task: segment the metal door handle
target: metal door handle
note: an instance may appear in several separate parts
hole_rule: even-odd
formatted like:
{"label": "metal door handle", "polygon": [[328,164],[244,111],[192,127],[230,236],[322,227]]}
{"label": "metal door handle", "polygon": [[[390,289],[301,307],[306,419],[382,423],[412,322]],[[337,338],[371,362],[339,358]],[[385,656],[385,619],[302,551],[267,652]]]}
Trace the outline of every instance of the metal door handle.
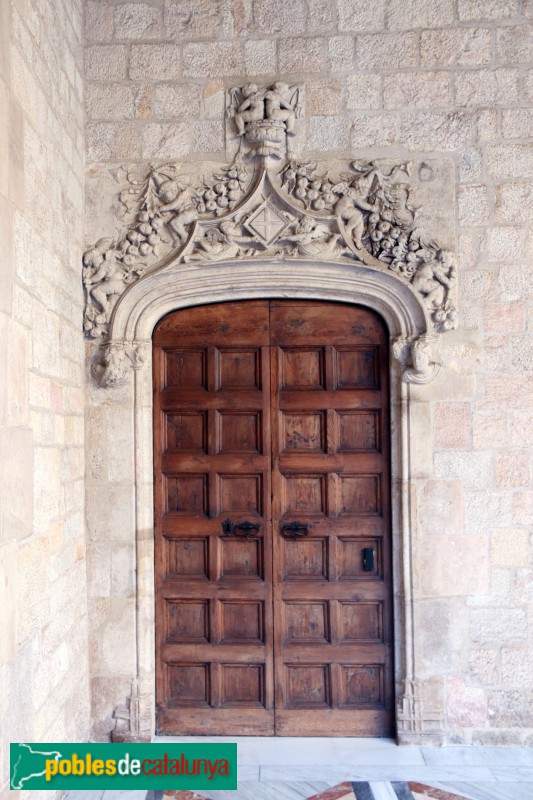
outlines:
{"label": "metal door handle", "polygon": [[291,538],[295,539],[299,537],[307,536],[309,531],[310,525],[306,523],[302,523],[295,520],[294,522],[283,525],[281,529],[281,535],[285,538]]}
{"label": "metal door handle", "polygon": [[244,538],[248,538],[260,530],[260,525],[247,521],[240,523],[235,523],[230,519],[228,518],[222,522],[222,529],[225,536],[231,536],[236,535]]}

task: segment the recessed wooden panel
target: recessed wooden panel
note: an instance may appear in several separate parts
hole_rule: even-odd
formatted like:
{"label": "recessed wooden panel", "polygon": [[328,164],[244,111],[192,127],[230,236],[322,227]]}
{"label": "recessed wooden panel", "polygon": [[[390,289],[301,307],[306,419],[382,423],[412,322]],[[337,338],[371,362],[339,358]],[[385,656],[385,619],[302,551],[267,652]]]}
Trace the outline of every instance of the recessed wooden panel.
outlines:
{"label": "recessed wooden panel", "polygon": [[327,578],[327,542],[325,538],[285,539],[282,545],[283,551],[284,579],[322,579]]}
{"label": "recessed wooden panel", "polygon": [[209,640],[209,602],[205,600],[188,600],[166,599],[167,613],[167,642],[205,642]]}
{"label": "recessed wooden panel", "polygon": [[264,664],[225,664],[221,666],[222,672],[222,695],[221,706],[264,707]]}
{"label": "recessed wooden panel", "polygon": [[222,601],[221,641],[225,643],[251,641],[262,642],[264,638],[263,602],[234,601],[236,602]]}
{"label": "recessed wooden panel", "polygon": [[203,515],[207,514],[207,475],[187,475],[183,474],[178,477],[166,476],[165,480],[167,491],[167,513],[172,514]]}
{"label": "recessed wooden panel", "polygon": [[245,475],[238,474],[234,475],[219,475],[220,497],[221,513],[244,514],[252,514],[261,515],[262,501],[262,481],[260,475]]}
{"label": "recessed wooden panel", "polygon": [[341,503],[340,514],[349,516],[356,515],[377,515],[381,513],[380,475],[340,475],[340,495]]}
{"label": "recessed wooden panel", "polygon": [[220,412],[219,417],[219,453],[261,453],[261,412]]}
{"label": "recessed wooden panel", "polygon": [[209,665],[204,663],[182,663],[180,664],[166,664],[168,687],[168,700],[172,705],[189,706],[209,706]]}
{"label": "recessed wooden panel", "polygon": [[341,390],[368,389],[379,389],[379,347],[336,347],[336,358],[337,388]]}
{"label": "recessed wooden panel", "polygon": [[208,542],[207,538],[181,538],[179,539],[165,539],[167,555],[167,572],[172,575],[194,578],[208,578],[209,574],[208,553]]}
{"label": "recessed wooden panel", "polygon": [[182,387],[190,389],[206,388],[207,382],[207,352],[205,348],[177,349],[173,349],[169,348],[164,350],[165,356],[164,366],[165,376],[165,388]]}
{"label": "recessed wooden panel", "polygon": [[383,641],[383,605],[381,601],[375,602],[365,602],[361,601],[353,602],[340,601],[340,637],[341,642]]}
{"label": "recessed wooden panel", "polygon": [[283,348],[281,355],[281,388],[288,390],[299,390],[320,389],[324,388],[324,348]]}
{"label": "recessed wooden panel", "polygon": [[218,352],[219,374],[219,389],[228,389],[261,388],[260,356],[260,350],[255,348],[245,349],[224,349],[220,348]]}
{"label": "recessed wooden panel", "polygon": [[165,426],[165,431],[166,451],[197,452],[205,453],[207,448],[207,414],[204,412],[198,413],[189,412],[185,413],[168,413],[164,414]]}
{"label": "recessed wooden panel", "polygon": [[341,707],[353,707],[384,705],[383,686],[383,665],[342,665],[341,670]]}
{"label": "recessed wooden panel", "polygon": [[287,707],[312,708],[326,707],[330,705],[331,690],[330,683],[330,672],[327,665],[286,665],[287,679],[286,684]]}
{"label": "recessed wooden panel", "polygon": [[328,606],[328,601],[305,602],[307,601],[290,602],[286,601],[284,605],[285,617],[285,642],[326,644],[330,639],[330,632]]}
{"label": "recessed wooden panel", "polygon": [[219,540],[221,548],[221,578],[237,577],[248,578],[255,578],[259,579],[263,577],[263,538],[242,539],[222,538]]}
{"label": "recessed wooden panel", "polygon": [[380,411],[338,411],[339,425],[339,452],[379,451],[381,447],[380,436]]}
{"label": "recessed wooden panel", "polygon": [[326,452],[326,412],[302,412],[283,413],[281,423],[282,440],[281,445],[281,451],[308,453]]}
{"label": "recessed wooden panel", "polygon": [[[338,570],[340,579],[352,580],[360,578],[365,579],[375,578],[377,576],[382,576],[382,551],[381,540],[377,538],[359,538],[339,537],[338,546]],[[374,549],[374,569],[371,571],[365,571],[363,567],[363,549],[370,548]]]}
{"label": "recessed wooden panel", "polygon": [[283,494],[282,503],[283,513],[288,513],[296,515],[304,513],[311,514],[326,514],[327,494],[326,476],[322,474],[318,475],[292,475],[283,475]]}

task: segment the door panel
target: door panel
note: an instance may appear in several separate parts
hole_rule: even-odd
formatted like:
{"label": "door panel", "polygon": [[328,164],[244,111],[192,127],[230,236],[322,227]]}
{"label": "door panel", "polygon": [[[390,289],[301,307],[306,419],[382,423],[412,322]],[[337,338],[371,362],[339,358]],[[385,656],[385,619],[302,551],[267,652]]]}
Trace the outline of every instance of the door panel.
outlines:
{"label": "door panel", "polygon": [[158,730],[162,733],[273,733],[273,717],[270,474],[270,379],[267,301],[188,309],[165,318],[154,335],[154,449],[156,524],[156,621]]}
{"label": "door panel", "polygon": [[[361,308],[320,303],[271,302],[270,337],[273,346],[272,411],[273,433],[273,507],[276,733],[291,735],[383,735],[390,732],[392,723],[392,646],[390,608],[390,543],[388,442],[387,339],[385,328],[375,315]],[[364,550],[373,551],[364,563]]]}
{"label": "door panel", "polygon": [[383,324],[372,312],[356,307],[321,302],[253,301],[190,309],[169,315],[158,325],[154,337],[154,455],[156,523],[156,621],[158,730],[163,733],[334,735],[384,735],[391,732],[393,709],[387,336]]}

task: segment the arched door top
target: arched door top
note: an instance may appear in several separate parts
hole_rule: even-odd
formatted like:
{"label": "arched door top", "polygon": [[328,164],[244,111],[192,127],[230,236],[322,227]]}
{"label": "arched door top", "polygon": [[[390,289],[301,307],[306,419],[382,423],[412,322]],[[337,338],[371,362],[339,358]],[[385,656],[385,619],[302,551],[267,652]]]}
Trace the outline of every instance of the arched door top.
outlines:
{"label": "arched door top", "polygon": [[143,362],[143,348],[159,318],[173,309],[228,300],[279,297],[319,298],[364,305],[379,312],[387,322],[397,358],[408,381],[427,382],[436,372],[432,348],[437,335],[456,326],[455,293],[455,271],[446,252],[431,239],[428,243],[416,224],[416,211],[411,207],[408,164],[352,163],[348,174],[337,171],[318,176],[315,165],[288,162],[280,171],[257,168],[252,172],[237,162],[194,189],[179,182],[176,165],[154,168],[143,181],[135,181],[134,220],[119,240],[102,239],[84,255],[84,280],[87,302],[84,325],[89,337],[105,341],[99,378],[106,386],[125,382],[129,365],[139,369]]}

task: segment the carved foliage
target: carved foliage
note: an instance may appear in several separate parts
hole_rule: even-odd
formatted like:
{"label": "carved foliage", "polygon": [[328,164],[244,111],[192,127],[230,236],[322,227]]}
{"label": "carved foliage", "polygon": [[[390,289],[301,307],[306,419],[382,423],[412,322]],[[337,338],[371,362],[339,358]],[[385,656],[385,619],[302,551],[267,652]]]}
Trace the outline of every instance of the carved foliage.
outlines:
{"label": "carved foliage", "polygon": [[[122,207],[131,221],[120,239],[101,239],[84,254],[83,278],[86,294],[85,329],[91,338],[106,337],[114,307],[127,286],[149,272],[165,267],[171,255],[174,263],[211,262],[253,258],[316,259],[360,262],[373,268],[390,271],[414,290],[424,302],[436,333],[457,327],[457,314],[453,300],[456,272],[447,255],[434,241],[426,241],[416,224],[417,210],[410,199],[410,163],[388,166],[375,162],[353,162],[340,174],[319,173],[316,164],[289,161],[278,173],[262,169],[253,176],[240,160],[193,186],[179,175],[179,164],[153,168],[145,177],[128,174],[128,186],[121,194]],[[414,381],[429,376],[431,359],[424,367],[428,343],[411,344],[408,368]],[[122,380],[124,358],[111,348],[106,351],[104,375],[107,382],[117,384]],[[244,121],[244,131],[252,121]]]}
{"label": "carved foliage", "polygon": [[245,193],[251,177],[242,163],[236,162],[206,180],[200,179],[198,186],[192,187],[179,175],[179,164],[169,164],[152,169],[144,178],[131,171],[127,175],[128,185],[120,194],[122,217],[130,221],[124,234],[116,241],[112,239],[101,239],[83,255],[83,278],[86,294],[84,329],[89,337],[98,338],[106,335],[113,308],[127,286],[158,264],[169,251],[181,248],[187,240],[193,223],[200,218],[211,219],[231,212]]}
{"label": "carved foliage", "polygon": [[410,163],[406,162],[386,170],[376,162],[351,162],[351,171],[340,175],[337,182],[328,174],[318,175],[316,164],[289,162],[281,173],[282,187],[307,209],[323,214],[334,214],[343,237],[356,258],[369,264],[368,254],[409,283],[423,296],[436,330],[443,331],[456,328],[457,312],[449,294],[455,279],[455,268],[449,264],[449,257],[434,241],[424,242],[421,233],[415,226],[417,209],[410,204]]}

